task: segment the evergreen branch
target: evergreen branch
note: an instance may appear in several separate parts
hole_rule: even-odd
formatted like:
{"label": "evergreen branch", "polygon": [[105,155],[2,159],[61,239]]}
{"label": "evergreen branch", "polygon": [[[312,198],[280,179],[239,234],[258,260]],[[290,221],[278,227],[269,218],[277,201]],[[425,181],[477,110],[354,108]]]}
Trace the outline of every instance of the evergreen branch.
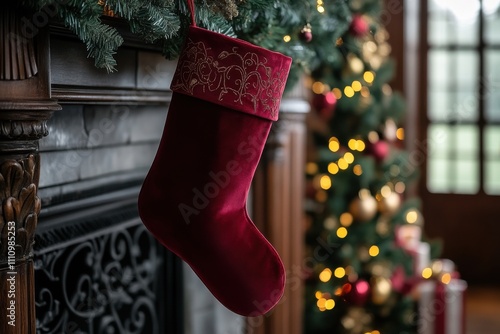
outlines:
{"label": "evergreen branch", "polygon": [[130,20],[130,24],[132,32],[136,33],[143,37],[147,43],[152,43],[161,39],[168,39],[177,33],[180,27],[180,22],[178,17],[172,10],[172,8],[165,6],[159,6],[151,3],[149,6],[145,6],[139,9],[134,15],[133,19]]}
{"label": "evergreen branch", "polygon": [[[102,23],[97,15],[91,15],[89,16],[81,14],[86,12],[86,10],[78,11],[71,8],[62,7],[59,13],[66,26],[70,28],[86,45],[88,53],[88,57],[94,58],[96,68],[104,68],[109,72],[115,71],[116,61],[113,56],[118,48],[123,42],[123,39],[115,28],[109,26]],[[81,8],[84,7],[86,2],[83,2]]]}
{"label": "evergreen branch", "polygon": [[[137,0],[106,0],[104,3],[112,9],[114,13],[118,14],[121,17],[127,20],[131,20],[134,16],[134,14],[138,12],[140,8],[144,7],[144,2]],[[145,5],[148,6],[149,4]]]}

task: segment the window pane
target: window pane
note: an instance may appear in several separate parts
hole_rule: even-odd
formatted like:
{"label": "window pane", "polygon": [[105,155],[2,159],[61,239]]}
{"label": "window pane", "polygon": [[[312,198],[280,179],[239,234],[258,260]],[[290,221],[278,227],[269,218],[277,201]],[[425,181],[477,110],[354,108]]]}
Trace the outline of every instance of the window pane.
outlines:
{"label": "window pane", "polygon": [[448,77],[451,70],[450,64],[452,63],[452,53],[442,50],[429,50],[428,54],[429,62],[428,66],[429,86],[433,90],[446,90],[450,85],[450,81]]}
{"label": "window pane", "polygon": [[428,116],[433,121],[476,121],[478,118],[478,81],[479,56],[473,51],[466,50],[458,51],[429,50],[429,69]]}
{"label": "window pane", "polygon": [[436,156],[429,156],[427,162],[428,160],[427,172],[428,170],[427,181],[427,187],[430,192],[439,193],[445,193],[450,192],[450,185],[448,181],[448,171],[449,161],[440,157]]}
{"label": "window pane", "polygon": [[445,193],[450,191],[449,174],[450,161],[448,160],[450,150],[452,149],[451,132],[451,127],[443,124],[431,124],[428,128],[427,141],[428,139],[427,152],[428,156],[427,161],[427,187],[431,192],[440,193]]}
{"label": "window pane", "polygon": [[486,126],[484,136],[484,146],[486,158],[485,165],[485,170],[484,189],[487,194],[496,195],[500,195],[500,126]]}
{"label": "window pane", "polygon": [[460,91],[456,93],[456,99],[461,102],[456,104],[456,107],[447,119],[458,121],[456,122],[474,122],[478,120],[479,116],[479,101],[477,89],[472,90],[474,91]]}
{"label": "window pane", "polygon": [[433,14],[429,16],[428,27],[430,33],[428,37],[429,37],[429,43],[432,45],[445,45],[449,42],[448,35],[449,27],[450,25],[445,15],[441,15]]}
{"label": "window pane", "polygon": [[459,160],[455,161],[455,165],[456,169],[455,173],[454,178],[451,182],[454,184],[454,193],[470,194],[474,194],[478,192],[479,188],[479,159],[473,160]]}
{"label": "window pane", "polygon": [[485,168],[485,182],[484,186],[486,194],[495,195],[500,195],[500,161],[486,161]]}
{"label": "window pane", "polygon": [[473,159],[478,159],[479,155],[479,128],[475,125],[460,125],[456,127],[454,140],[455,144],[455,152],[458,157]]}
{"label": "window pane", "polygon": [[459,193],[467,194],[476,193],[479,189],[479,128],[475,125],[471,124],[467,125],[457,125],[431,124],[428,128],[428,173],[427,186],[430,192]]}
{"label": "window pane", "polygon": [[449,44],[470,45],[477,45],[478,41],[477,37],[478,27],[478,16],[480,7],[479,0],[471,0],[463,1],[458,5],[452,0],[445,1],[441,0],[429,0],[429,29],[428,40],[431,45],[445,45]]}
{"label": "window pane", "polygon": [[429,99],[428,108],[428,114],[429,118],[433,121],[446,121],[450,116],[452,109],[449,104],[450,97],[448,92],[444,91],[430,91],[428,94]]}
{"label": "window pane", "polygon": [[486,117],[489,122],[496,122],[500,121],[500,91],[495,91],[488,95],[487,102]]}
{"label": "window pane", "polygon": [[486,43],[496,44],[500,43],[500,34],[498,33],[500,30],[500,14],[499,10],[500,4],[500,0],[483,0],[483,6],[485,17],[485,39]]}
{"label": "window pane", "polygon": [[435,155],[451,157],[459,157],[471,159],[477,159],[479,156],[479,128],[475,125],[457,125],[431,124],[428,128],[427,137],[429,142],[428,145],[428,155],[431,156]]}
{"label": "window pane", "polygon": [[496,50],[488,50],[486,53],[486,73],[485,92],[485,96],[487,101],[486,106],[486,117],[488,121],[500,121],[500,53]]}
{"label": "window pane", "polygon": [[[430,192],[473,194],[477,193],[483,188],[487,194],[500,195],[500,52],[500,0],[467,0],[463,1],[443,0],[428,0],[428,72],[427,111],[430,122],[428,130],[427,186]],[[482,38],[479,34],[479,15],[484,15],[484,40],[486,44],[484,52],[477,49]],[[475,123],[479,122],[480,106],[484,106],[483,114],[486,122],[484,128]],[[481,60],[479,56],[484,54],[484,73],[479,73]],[[484,185],[480,185],[481,173],[484,173]],[[479,96],[480,86],[484,94]],[[481,135],[485,143],[480,143]],[[484,164],[479,160],[484,157]]]}
{"label": "window pane", "polygon": [[448,156],[448,152],[450,152],[452,148],[451,146],[452,142],[450,139],[450,135],[451,127],[446,125],[438,124],[431,124],[428,128],[428,154],[429,158],[439,156],[442,158]]}
{"label": "window pane", "polygon": [[477,121],[479,113],[478,110],[479,105],[478,96],[479,91],[478,87],[479,77],[479,55],[473,51],[456,51],[456,66],[453,72],[457,74],[453,79],[456,83],[456,92],[454,102],[455,106],[454,110],[455,114],[448,118],[461,122],[462,121]]}
{"label": "window pane", "polygon": [[457,71],[449,74],[454,75],[452,74],[456,73],[456,84],[457,90],[468,92],[471,94],[475,94],[477,91],[477,87],[479,75],[478,76],[479,64],[479,55],[474,51],[456,51],[456,67],[452,70]]}
{"label": "window pane", "polygon": [[[500,126],[486,126],[484,136],[484,145],[486,157],[490,159],[500,160]],[[497,173],[500,174],[500,171]]]}

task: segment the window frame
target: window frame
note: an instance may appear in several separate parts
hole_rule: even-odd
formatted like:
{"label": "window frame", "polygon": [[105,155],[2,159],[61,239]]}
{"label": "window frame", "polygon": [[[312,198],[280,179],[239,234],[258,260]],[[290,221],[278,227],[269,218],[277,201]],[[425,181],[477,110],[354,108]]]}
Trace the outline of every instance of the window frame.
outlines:
{"label": "window frame", "polygon": [[[478,17],[477,38],[477,44],[458,44],[454,42],[438,45],[432,44],[428,37],[430,22],[429,3],[435,0],[426,0],[421,3],[420,14],[421,23],[420,42],[421,48],[420,55],[422,68],[420,82],[420,86],[423,103],[419,117],[420,121],[419,138],[428,138],[428,131],[432,125],[439,125],[452,126],[455,130],[457,125],[473,125],[477,127],[478,133],[477,139],[478,151],[477,155],[478,163],[478,187],[477,192],[471,193],[456,191],[456,187],[448,187],[448,191],[432,191],[429,186],[430,151],[428,145],[425,150],[426,160],[422,175],[421,191],[435,195],[471,195],[494,196],[500,195],[500,190],[490,193],[486,193],[486,167],[487,161],[496,161],[495,159],[489,160],[486,152],[485,131],[488,126],[500,126],[500,120],[487,120],[486,113],[489,86],[486,60],[487,54],[490,50],[500,50],[500,44],[489,43],[485,42],[486,34],[486,15],[483,9],[483,0],[479,0],[480,6]],[[473,51],[478,57],[476,86],[478,90],[474,93],[477,98],[477,120],[432,120],[429,114],[430,107],[429,90],[430,82],[429,73],[430,53],[435,50],[443,51],[454,56],[461,51]],[[448,183],[452,182],[460,153],[450,149],[447,153],[447,161],[452,162],[448,168]]]}

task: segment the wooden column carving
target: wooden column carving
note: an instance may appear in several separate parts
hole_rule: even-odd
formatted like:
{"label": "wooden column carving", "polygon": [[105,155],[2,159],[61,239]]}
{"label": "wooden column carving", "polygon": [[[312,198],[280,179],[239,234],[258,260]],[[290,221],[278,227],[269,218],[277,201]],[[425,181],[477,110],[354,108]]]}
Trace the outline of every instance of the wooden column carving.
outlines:
{"label": "wooden column carving", "polygon": [[17,1],[2,1],[0,5],[0,318],[0,334],[26,334],[35,333],[34,277],[32,255],[34,237],[40,210],[40,199],[36,196],[40,172],[40,160],[38,152],[38,140],[47,134],[46,122],[54,110],[60,109],[59,105],[50,99],[50,89],[48,36],[42,26],[29,30],[26,25],[34,18],[17,5]]}
{"label": "wooden column carving", "polygon": [[268,314],[260,318],[248,318],[246,334],[273,334],[277,333],[298,334],[302,333],[303,306],[304,300],[303,294],[304,230],[304,211],[303,206],[306,129],[305,120],[309,107],[302,94],[297,98],[289,95],[283,99],[280,115],[280,120],[274,124],[254,179],[253,188],[253,220],[275,247],[283,260],[287,273],[287,282],[284,295],[278,306]]}

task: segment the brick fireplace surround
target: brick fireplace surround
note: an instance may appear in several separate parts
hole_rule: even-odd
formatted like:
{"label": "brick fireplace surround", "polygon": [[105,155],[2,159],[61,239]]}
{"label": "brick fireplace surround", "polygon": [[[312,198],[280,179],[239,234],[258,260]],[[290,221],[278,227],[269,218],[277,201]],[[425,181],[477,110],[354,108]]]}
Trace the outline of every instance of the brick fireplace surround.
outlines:
{"label": "brick fireplace surround", "polygon": [[[157,243],[145,229],[138,217],[136,203],[138,192],[156,151],[171,96],[168,88],[176,63],[165,60],[154,46],[146,45],[131,34],[119,19],[105,19],[121,31],[126,40],[116,56],[117,72],[109,74],[95,68],[92,60],[87,59],[85,45],[61,25],[51,22],[27,37],[22,25],[33,16],[2,1],[0,5],[0,315],[0,334],[61,333],[184,333],[185,303],[193,302],[184,298],[182,263]],[[303,263],[302,234],[303,229],[302,208],[305,128],[304,119],[308,108],[300,88],[284,100],[280,120],[273,128],[253,184],[251,209],[254,220],[279,251],[290,274],[299,275],[296,270]],[[302,285],[295,283],[288,286],[282,303],[269,316],[246,321],[253,334],[301,333]]]}

